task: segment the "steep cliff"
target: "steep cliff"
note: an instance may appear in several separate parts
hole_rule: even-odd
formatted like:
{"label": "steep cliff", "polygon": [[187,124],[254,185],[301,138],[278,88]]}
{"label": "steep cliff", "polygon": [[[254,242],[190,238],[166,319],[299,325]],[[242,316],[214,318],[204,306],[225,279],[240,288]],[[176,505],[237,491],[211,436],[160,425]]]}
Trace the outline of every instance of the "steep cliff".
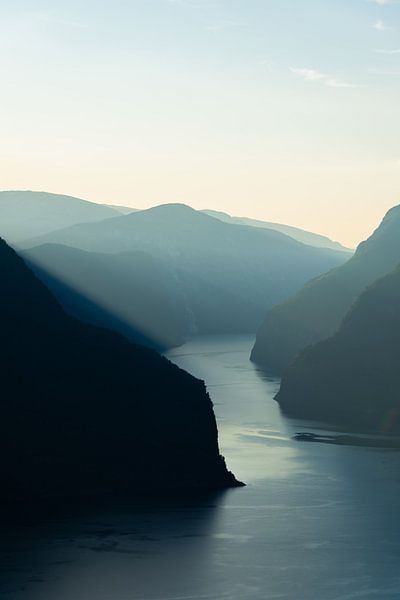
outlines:
{"label": "steep cliff", "polygon": [[212,404],[203,384],[151,350],[130,344],[117,334],[82,323],[66,315],[52,295],[8,246],[0,239],[0,322],[1,340],[0,355],[1,403],[0,436],[2,499],[27,501],[47,498],[60,499],[104,496],[134,498],[149,494],[160,499],[173,492],[198,493],[237,484],[219,454],[216,425]]}
{"label": "steep cliff", "polygon": [[368,240],[360,244],[354,256],[344,264],[312,280],[293,297],[270,310],[258,332],[256,342],[252,354],[253,361],[266,367],[269,371],[279,374],[289,365],[299,351],[310,345],[333,335],[338,329],[344,317],[361,293],[375,281],[392,271],[400,261],[400,205],[388,212],[380,226]]}
{"label": "steep cliff", "polygon": [[285,413],[308,418],[336,422],[354,429],[365,429],[383,432],[400,432],[400,378],[399,359],[400,337],[400,267],[374,284],[364,292],[346,317],[336,335],[302,351],[285,373],[277,399]]}

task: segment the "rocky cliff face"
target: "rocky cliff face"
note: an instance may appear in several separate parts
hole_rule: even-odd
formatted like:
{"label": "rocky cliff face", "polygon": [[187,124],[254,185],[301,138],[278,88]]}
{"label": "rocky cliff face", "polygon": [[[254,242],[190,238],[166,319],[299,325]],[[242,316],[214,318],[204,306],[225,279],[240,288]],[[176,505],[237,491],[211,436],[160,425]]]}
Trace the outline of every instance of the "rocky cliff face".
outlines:
{"label": "rocky cliff face", "polygon": [[381,225],[370,238],[359,246],[354,256],[346,263],[311,281],[295,296],[271,309],[258,332],[255,346],[252,353],[252,360],[264,366],[273,373],[281,374],[299,352],[306,347],[334,335],[339,328],[343,319],[353,304],[364,290],[375,281],[394,270],[400,261],[400,205],[387,213]]}
{"label": "rocky cliff face", "polygon": [[285,412],[291,415],[326,421],[331,421],[355,430],[365,429],[383,433],[400,432],[400,378],[399,359],[400,337],[400,267],[364,292],[349,313],[335,336],[303,351],[285,373],[277,399]]}
{"label": "rocky cliff face", "polygon": [[212,404],[203,384],[151,350],[130,344],[118,335],[80,322],[66,315],[52,295],[8,246],[0,239],[0,326],[1,336],[0,359],[1,394],[0,413],[0,436],[2,499],[27,501],[48,498],[58,499],[106,496],[132,498],[150,494],[160,500],[171,492],[200,493],[237,484],[234,478],[227,470],[218,448],[217,431]]}

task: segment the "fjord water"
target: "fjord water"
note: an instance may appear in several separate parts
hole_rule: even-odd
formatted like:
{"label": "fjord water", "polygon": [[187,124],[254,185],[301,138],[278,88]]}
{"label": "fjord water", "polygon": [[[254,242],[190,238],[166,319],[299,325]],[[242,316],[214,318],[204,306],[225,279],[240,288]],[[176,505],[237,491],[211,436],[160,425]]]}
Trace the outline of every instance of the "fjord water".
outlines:
{"label": "fjord water", "polygon": [[230,491],[190,506],[133,509],[129,507],[54,520],[46,525],[25,527],[4,536],[0,548],[0,597],[9,600],[307,600],[386,600],[400,597],[400,454],[396,451],[300,442],[291,439],[296,431],[317,431],[316,425],[285,420],[273,398],[279,383],[256,369],[248,359],[254,340],[251,336],[198,337],[167,354],[170,359],[206,382],[215,406],[219,429],[221,450],[237,477],[247,483],[247,487]]}

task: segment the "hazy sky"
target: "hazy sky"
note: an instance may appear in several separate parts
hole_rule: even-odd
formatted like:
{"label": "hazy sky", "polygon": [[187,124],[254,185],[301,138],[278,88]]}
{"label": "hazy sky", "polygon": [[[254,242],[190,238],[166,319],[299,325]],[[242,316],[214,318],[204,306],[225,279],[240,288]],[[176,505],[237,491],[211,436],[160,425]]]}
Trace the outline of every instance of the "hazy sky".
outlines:
{"label": "hazy sky", "polygon": [[400,202],[400,1],[378,0],[65,0],[0,0],[0,189],[33,189],[65,193],[103,202],[121,203],[141,208],[165,202],[185,202],[197,208],[209,208],[306,227],[352,245],[369,234],[389,207]]}

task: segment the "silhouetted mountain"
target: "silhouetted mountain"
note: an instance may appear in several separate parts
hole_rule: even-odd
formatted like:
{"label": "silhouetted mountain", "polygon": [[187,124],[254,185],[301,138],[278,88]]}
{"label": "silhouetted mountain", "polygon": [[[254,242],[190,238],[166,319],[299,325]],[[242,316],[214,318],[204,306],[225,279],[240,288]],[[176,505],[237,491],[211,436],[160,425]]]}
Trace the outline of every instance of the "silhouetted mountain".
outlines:
{"label": "silhouetted mountain", "polygon": [[1,191],[0,196],[0,212],[1,234],[10,243],[17,244],[27,238],[47,233],[54,230],[70,226],[79,223],[98,221],[120,215],[122,211],[103,205],[97,204],[73,197],[42,192],[24,191]]}
{"label": "silhouetted mountain", "polygon": [[271,309],[267,314],[266,318],[257,335],[257,340],[252,353],[252,360],[267,367],[271,372],[281,373],[299,351],[307,346],[332,336],[338,329],[344,317],[352,305],[364,290],[375,281],[393,270],[400,261],[400,205],[389,211],[380,226],[368,240],[360,244],[354,256],[343,265],[311,281],[296,295],[285,302]]}
{"label": "silhouetted mountain", "polygon": [[0,501],[24,502],[28,510],[32,500],[51,498],[57,501],[86,497],[135,498],[154,494],[159,500],[173,491],[198,493],[235,484],[234,478],[227,470],[218,450],[217,431],[212,405],[203,383],[181,370],[153,351],[130,344],[121,336],[99,328],[84,324],[66,314],[47,289],[4,242],[0,240],[0,325],[2,336],[0,351],[1,399],[0,439],[2,491]]}
{"label": "silhouetted mountain", "polygon": [[141,252],[133,251],[115,255],[109,254],[91,253],[62,245],[46,244],[21,253],[21,255],[36,274],[54,294],[68,313],[84,321],[112,329],[128,337],[130,341],[147,345],[161,350],[182,344],[189,333],[188,317],[186,320],[183,299],[178,303],[178,294],[173,288],[168,270],[161,261]]}
{"label": "silhouetted mountain", "polygon": [[284,411],[292,415],[336,422],[355,429],[370,429],[383,432],[400,432],[400,380],[399,359],[400,337],[400,267],[393,272],[375,283],[363,293],[344,320],[336,335],[305,350],[299,355],[285,373],[278,399]]}
{"label": "silhouetted mountain", "polygon": [[271,229],[282,233],[302,243],[316,247],[327,248],[351,253],[353,251],[347,248],[346,248],[339,243],[332,240],[325,236],[283,224],[269,222],[243,217],[238,217],[232,216],[224,212],[211,210],[203,210],[202,212],[228,223],[244,225],[261,228]]}
{"label": "silhouetted mountain", "polygon": [[133,208],[119,205],[118,205],[109,204],[105,205],[117,211],[121,214],[130,214],[134,212],[137,212],[138,209]]}
{"label": "silhouetted mountain", "polygon": [[191,330],[204,333],[223,332],[250,332],[255,331],[265,313],[265,307],[274,305],[301,287],[309,278],[343,262],[347,258],[345,253],[304,245],[281,233],[267,229],[228,224],[185,206],[169,204],[92,224],[78,225],[51,233],[26,243],[26,247],[46,243],[64,244],[92,252],[117,253],[132,251],[143,251],[162,261],[169,270],[179,301],[182,296],[185,304],[185,314],[191,315]]}

